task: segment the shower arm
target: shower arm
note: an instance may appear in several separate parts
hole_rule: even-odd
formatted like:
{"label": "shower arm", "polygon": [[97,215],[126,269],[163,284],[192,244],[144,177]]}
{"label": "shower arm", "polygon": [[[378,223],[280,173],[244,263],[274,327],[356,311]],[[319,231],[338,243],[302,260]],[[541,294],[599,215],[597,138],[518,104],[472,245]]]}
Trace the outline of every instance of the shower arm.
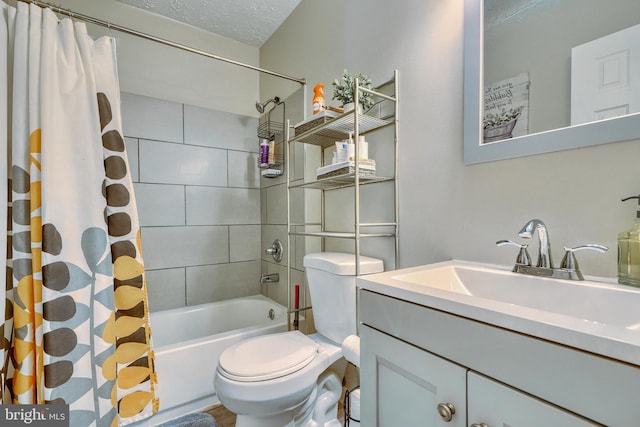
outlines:
{"label": "shower arm", "polygon": [[278,106],[279,105],[283,103],[278,96],[274,96],[276,97],[267,100],[262,103],[258,102],[256,102],[255,106],[257,111],[261,114],[264,114],[266,106],[271,103],[274,103],[274,106],[270,109],[268,113]]}

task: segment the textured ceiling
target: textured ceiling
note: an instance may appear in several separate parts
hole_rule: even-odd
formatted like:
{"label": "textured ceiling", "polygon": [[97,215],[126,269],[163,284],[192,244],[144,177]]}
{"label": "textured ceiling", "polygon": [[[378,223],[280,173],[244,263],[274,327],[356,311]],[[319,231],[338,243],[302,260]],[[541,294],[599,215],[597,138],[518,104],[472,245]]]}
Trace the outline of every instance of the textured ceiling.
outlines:
{"label": "textured ceiling", "polygon": [[123,3],[127,4],[198,27],[210,32],[233,39],[252,46],[259,47],[271,36],[295,8],[301,0],[117,0]]}
{"label": "textured ceiling", "polygon": [[503,23],[510,22],[518,22],[532,16],[545,11],[562,0],[485,0],[484,7],[485,30],[488,30]]}

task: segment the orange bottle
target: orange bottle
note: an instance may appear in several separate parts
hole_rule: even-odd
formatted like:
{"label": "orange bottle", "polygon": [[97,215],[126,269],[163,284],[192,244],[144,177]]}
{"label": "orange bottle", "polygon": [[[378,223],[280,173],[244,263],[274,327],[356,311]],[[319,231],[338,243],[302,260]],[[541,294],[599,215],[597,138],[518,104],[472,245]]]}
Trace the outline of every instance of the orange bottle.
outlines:
{"label": "orange bottle", "polygon": [[315,86],[313,90],[314,90],[314,97],[312,102],[313,106],[313,114],[317,114],[326,109],[326,105],[324,96],[323,92],[324,84],[320,83]]}

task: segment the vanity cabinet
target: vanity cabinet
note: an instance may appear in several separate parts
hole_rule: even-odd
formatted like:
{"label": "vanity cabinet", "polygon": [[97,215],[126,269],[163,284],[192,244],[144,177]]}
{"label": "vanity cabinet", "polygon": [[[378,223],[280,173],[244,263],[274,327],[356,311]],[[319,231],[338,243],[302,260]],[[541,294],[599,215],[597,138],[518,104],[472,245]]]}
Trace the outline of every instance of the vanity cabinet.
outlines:
{"label": "vanity cabinet", "polygon": [[547,403],[518,391],[412,345],[363,325],[360,331],[362,349],[361,358],[362,425],[381,426],[437,426],[441,424],[456,427],[470,426],[479,427],[509,426],[516,427],[534,427],[543,426],[582,427],[598,425]]}
{"label": "vanity cabinet", "polygon": [[367,405],[361,413],[361,426],[435,426],[444,421],[438,411],[438,405],[443,404],[442,410],[446,417],[446,411],[451,411],[451,419],[447,425],[454,427],[466,427],[466,369],[409,344],[365,326],[360,328],[361,346],[361,378],[360,382],[362,399]]}
{"label": "vanity cabinet", "polygon": [[[520,333],[401,299],[397,294],[393,297],[366,290],[366,276],[359,280],[361,355],[361,417],[365,426],[422,426],[454,425],[492,427],[501,426],[522,427],[543,425],[552,427],[597,426],[625,427],[640,426],[640,406],[636,403],[640,392],[640,367]],[[456,410],[448,424],[439,414],[437,406],[442,403],[451,403]]]}

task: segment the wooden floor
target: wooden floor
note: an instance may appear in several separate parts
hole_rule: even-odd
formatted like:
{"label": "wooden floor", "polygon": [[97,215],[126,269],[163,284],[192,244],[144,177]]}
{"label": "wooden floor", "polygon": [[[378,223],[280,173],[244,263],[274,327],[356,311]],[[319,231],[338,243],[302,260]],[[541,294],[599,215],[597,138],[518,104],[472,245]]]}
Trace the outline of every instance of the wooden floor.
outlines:
{"label": "wooden floor", "polygon": [[219,427],[235,427],[236,419],[236,415],[228,410],[221,404],[215,406],[206,412],[214,417]]}
{"label": "wooden floor", "polygon": [[[228,410],[221,404],[215,406],[205,412],[214,417],[219,427],[235,427],[236,419],[236,415]],[[342,409],[342,405],[339,405],[338,412],[338,418],[342,425],[344,418],[344,413]]]}

